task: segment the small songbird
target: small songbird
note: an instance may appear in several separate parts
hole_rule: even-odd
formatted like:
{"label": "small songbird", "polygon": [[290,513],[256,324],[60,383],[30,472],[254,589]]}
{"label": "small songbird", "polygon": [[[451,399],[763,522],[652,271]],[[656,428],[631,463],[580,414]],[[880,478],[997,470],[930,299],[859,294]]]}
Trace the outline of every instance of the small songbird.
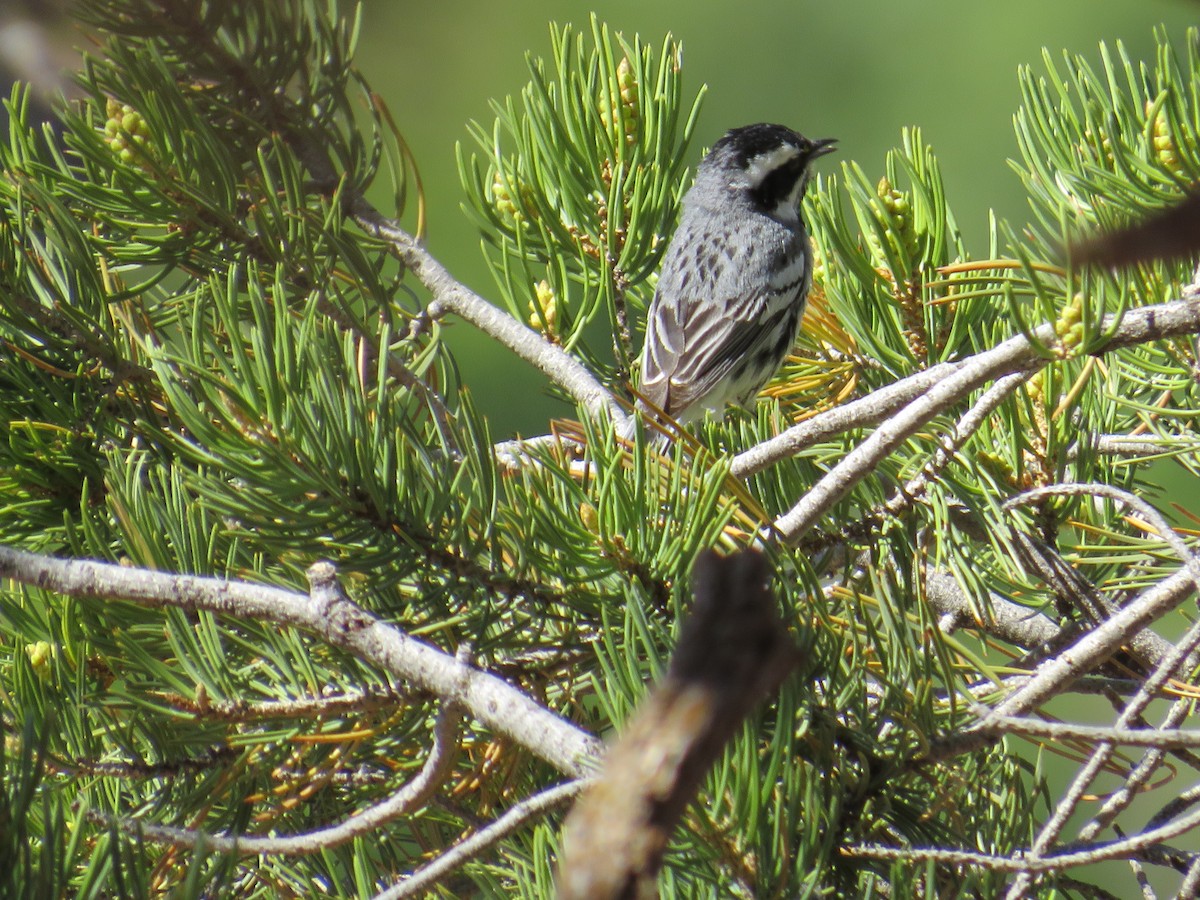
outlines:
{"label": "small songbird", "polygon": [[747,405],[780,366],[795,342],[812,277],[812,253],[799,208],[816,158],[834,150],[834,139],[810,140],[783,125],[757,124],[733,129],[716,142],[697,169],[695,182],[683,198],[681,220],[666,250],[656,293],[649,309],[642,354],[639,391],[644,416],[654,407],[683,424],[701,417],[706,409],[721,413],[728,404]]}

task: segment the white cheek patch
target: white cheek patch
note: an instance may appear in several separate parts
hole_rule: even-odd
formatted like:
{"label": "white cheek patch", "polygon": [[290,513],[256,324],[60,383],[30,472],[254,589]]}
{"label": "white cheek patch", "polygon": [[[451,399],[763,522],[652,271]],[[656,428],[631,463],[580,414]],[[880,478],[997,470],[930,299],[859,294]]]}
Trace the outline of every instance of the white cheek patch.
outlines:
{"label": "white cheek patch", "polygon": [[770,175],[799,156],[799,152],[794,146],[784,145],[756,156],[749,160],[746,171],[747,187],[756,188]]}

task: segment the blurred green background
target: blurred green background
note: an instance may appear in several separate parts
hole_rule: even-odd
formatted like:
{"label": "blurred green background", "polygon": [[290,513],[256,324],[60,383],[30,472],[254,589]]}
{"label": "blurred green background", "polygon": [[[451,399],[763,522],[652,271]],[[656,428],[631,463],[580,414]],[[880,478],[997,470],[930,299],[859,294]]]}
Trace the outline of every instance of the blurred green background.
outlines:
{"label": "blurred green background", "polygon": [[[1019,100],[1016,71],[1024,63],[1040,70],[1043,46],[1058,57],[1063,49],[1098,60],[1097,42],[1122,40],[1135,57],[1151,58],[1153,26],[1163,24],[1178,47],[1189,25],[1200,22],[1200,4],[1176,0],[1015,0],[993,4],[949,0],[756,3],[610,2],[598,7],[531,0],[509,4],[470,0],[433,4],[366,0],[359,64],[375,90],[384,97],[418,160],[430,208],[428,245],[456,276],[486,296],[497,297],[482,261],[477,232],[463,212],[453,145],[467,140],[466,123],[472,118],[491,125],[488,100],[518,92],[527,81],[526,54],[549,56],[549,22],[586,28],[593,10],[615,30],[638,35],[657,48],[668,31],[683,42],[685,83],[693,93],[704,83],[709,89],[688,164],[728,128],[756,121],[777,121],[812,136],[839,138],[839,154],[823,162],[828,173],[842,160],[855,159],[870,177],[882,174],[884,152],[898,143],[902,126],[919,125],[941,160],[950,202],[974,256],[986,253],[989,208],[1016,225],[1028,219],[1021,186],[1006,161],[1017,154],[1011,121]],[[498,436],[544,434],[550,416],[571,415],[571,409],[547,396],[545,380],[530,366],[514,363],[461,321],[449,328],[462,378]]]}

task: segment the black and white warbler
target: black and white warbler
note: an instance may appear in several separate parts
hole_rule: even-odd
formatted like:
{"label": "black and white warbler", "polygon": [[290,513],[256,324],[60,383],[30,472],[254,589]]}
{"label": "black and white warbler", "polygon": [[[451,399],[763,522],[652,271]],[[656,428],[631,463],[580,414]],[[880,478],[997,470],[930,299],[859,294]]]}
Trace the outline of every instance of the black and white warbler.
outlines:
{"label": "black and white warbler", "polygon": [[721,413],[727,404],[747,405],[779,367],[795,342],[812,277],[812,253],[799,210],[815,158],[834,150],[832,139],[810,140],[783,125],[757,124],[731,130],[715,143],[698,167],[694,184],[684,196],[681,220],[666,250],[656,293],[649,309],[641,362],[639,393],[643,415],[657,409],[683,424],[694,420],[708,410]]}

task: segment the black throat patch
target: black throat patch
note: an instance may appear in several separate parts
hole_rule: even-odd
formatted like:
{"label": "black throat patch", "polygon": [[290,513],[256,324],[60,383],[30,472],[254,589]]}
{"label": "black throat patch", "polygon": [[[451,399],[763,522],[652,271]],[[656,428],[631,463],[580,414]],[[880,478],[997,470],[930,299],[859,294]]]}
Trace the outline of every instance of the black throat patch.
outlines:
{"label": "black throat patch", "polygon": [[756,205],[760,211],[770,214],[776,212],[781,204],[791,195],[797,183],[803,176],[808,162],[806,154],[800,154],[779,167],[766,176],[759,185],[751,190]]}

